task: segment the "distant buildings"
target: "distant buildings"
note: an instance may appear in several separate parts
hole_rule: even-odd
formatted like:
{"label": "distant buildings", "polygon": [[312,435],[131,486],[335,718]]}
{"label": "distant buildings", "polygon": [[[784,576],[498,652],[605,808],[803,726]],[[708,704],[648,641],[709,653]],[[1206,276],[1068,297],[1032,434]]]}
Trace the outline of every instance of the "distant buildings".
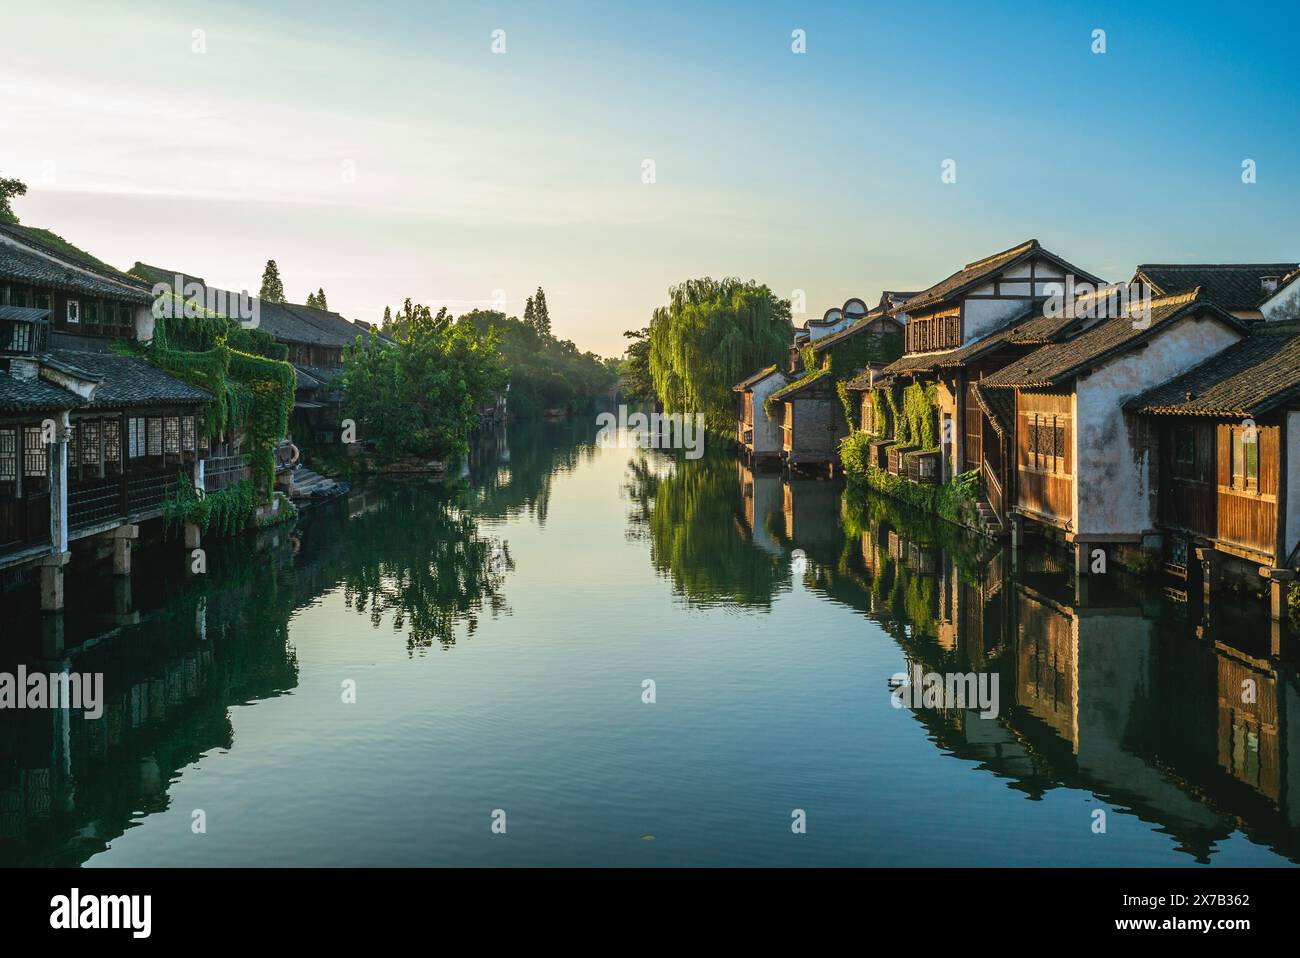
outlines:
{"label": "distant buildings", "polygon": [[[889,477],[931,488],[960,479],[973,498],[962,521],[996,538],[1031,527],[1070,546],[1080,577],[1105,568],[1107,560],[1145,567],[1155,566],[1208,590],[1230,580],[1270,587],[1274,616],[1283,614],[1283,588],[1300,564],[1300,470],[1287,465],[1300,460],[1300,264],[1141,264],[1127,283],[1112,287],[1031,240],[967,265],[935,285],[900,301],[889,293],[873,311],[855,299],[795,332],[788,382],[772,389],[764,404],[782,432],[780,459],[788,465],[825,464],[847,433],[862,433],[856,448],[868,481],[883,490]],[[833,352],[838,343],[902,329],[902,354],[880,363],[881,350]],[[758,414],[741,411],[740,436],[757,429]],[[773,375],[765,371],[735,387],[744,395]]]}

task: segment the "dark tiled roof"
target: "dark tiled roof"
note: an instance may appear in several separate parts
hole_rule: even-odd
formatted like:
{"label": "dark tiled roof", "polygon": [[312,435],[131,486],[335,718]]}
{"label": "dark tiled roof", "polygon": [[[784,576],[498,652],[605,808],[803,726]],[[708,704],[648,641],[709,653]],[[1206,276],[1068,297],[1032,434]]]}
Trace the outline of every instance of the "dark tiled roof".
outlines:
{"label": "dark tiled roof", "polygon": [[55,350],[41,357],[66,368],[74,368],[80,375],[100,381],[92,399],[87,405],[94,408],[174,404],[194,404],[208,401],[212,398],[209,393],[165,373],[140,358],[106,353]]}
{"label": "dark tiled roof", "polygon": [[1140,264],[1135,271],[1134,282],[1145,282],[1152,287],[1156,294],[1170,294],[1200,287],[1206,299],[1229,311],[1246,311],[1255,309],[1271,295],[1263,289],[1262,280],[1266,277],[1283,277],[1297,269],[1297,263],[1256,264]]}
{"label": "dark tiled roof", "polygon": [[304,375],[314,382],[309,385],[322,385],[330,382],[341,376],[343,371],[341,368],[334,368],[314,366],[303,364],[294,364],[298,377],[300,387],[304,385],[303,380]]}
{"label": "dark tiled roof", "polygon": [[1103,320],[1075,337],[1043,346],[1031,353],[1014,361],[983,380],[985,386],[1031,388],[1052,386],[1089,366],[1145,340],[1157,329],[1187,314],[1208,312],[1239,331],[1245,332],[1247,328],[1220,307],[1202,298],[1199,289],[1187,293],[1151,299],[1150,322],[1137,320],[1134,315],[1123,315]]}
{"label": "dark tiled roof", "polygon": [[871,368],[864,370],[853,378],[844,383],[845,391],[863,392],[873,388],[884,388],[892,383],[893,377],[885,372],[883,367],[874,370],[874,379]]}
{"label": "dark tiled roof", "polygon": [[175,287],[176,277],[180,277],[183,292],[185,284],[195,283],[202,287],[206,287],[206,283],[202,278],[186,274],[181,271],[164,269],[137,261],[129,271],[131,275],[151,285],[162,283]]}
{"label": "dark tiled roof", "polygon": [[[1026,324],[1037,322],[1037,318],[1024,321],[1017,320],[983,337],[958,348],[941,351],[920,353],[904,356],[885,367],[885,373],[898,375],[937,370],[941,368],[957,368],[1004,345],[1019,345],[1036,341],[1034,340],[1017,340],[1014,335]],[[1033,307],[1024,316],[1037,316],[1037,307]]]}
{"label": "dark tiled roof", "polygon": [[767,401],[771,402],[787,399],[801,392],[808,387],[830,376],[830,369],[821,369],[793,381],[770,395]]}
{"label": "dark tiled roof", "polygon": [[1036,307],[1028,318],[1018,323],[1014,329],[1009,330],[1009,341],[1021,345],[1042,345],[1062,339],[1075,325],[1082,325],[1085,320],[1075,315],[1049,316],[1043,315],[1041,309]]}
{"label": "dark tiled roof", "polygon": [[43,238],[40,232],[16,226],[0,224],[0,278],[91,296],[145,304],[153,302],[150,290],[140,281],[97,262],[71,247],[60,247]]}
{"label": "dark tiled roof", "polygon": [[0,306],[0,320],[28,322],[35,322],[49,315],[49,310],[28,307],[8,306]]}
{"label": "dark tiled roof", "polygon": [[973,391],[978,403],[998,433],[1004,437],[1010,435],[1015,418],[1015,396],[1010,390],[990,389],[977,382],[974,387]]}
{"label": "dark tiled roof", "polygon": [[759,382],[778,371],[778,365],[771,365],[755,373],[733,386],[733,391],[747,391]]}
{"label": "dark tiled roof", "polygon": [[1050,259],[1075,276],[1091,282],[1101,282],[1098,278],[1082,271],[1041,247],[1037,239],[1031,239],[1017,246],[969,264],[940,282],[921,292],[896,308],[898,312],[911,313],[921,308],[940,303],[979,285],[991,277],[1024,259],[1028,259],[1037,254]]}
{"label": "dark tiled roof", "polygon": [[1230,347],[1178,377],[1156,387],[1126,404],[1128,410],[1145,414],[1163,414],[1246,418],[1261,415],[1281,403],[1300,395],[1300,335],[1271,335],[1261,332]]}
{"label": "dark tiled roof", "polygon": [[[853,324],[846,328],[812,342],[813,352],[818,352],[851,338],[867,330],[876,322],[883,319],[887,325],[894,326],[901,329],[901,324],[895,319],[879,311],[873,311],[863,316]],[[885,328],[876,332],[889,332]]]}
{"label": "dark tiled roof", "polygon": [[0,372],[0,410],[11,412],[35,412],[78,408],[86,402],[75,394],[36,378],[26,380],[17,378],[6,372]]}
{"label": "dark tiled roof", "polygon": [[[259,328],[281,341],[307,345],[343,346],[352,345],[359,335],[363,342],[368,342],[374,333],[368,329],[360,327],[335,312],[297,304],[271,302],[255,298],[258,310]],[[136,275],[150,278],[151,282],[165,282],[171,285],[179,273],[186,282],[192,281],[217,294],[216,301],[237,302],[240,294],[216,287],[208,287],[201,278],[178,271],[168,270],[138,262],[131,271]],[[241,317],[227,317],[237,320]]]}

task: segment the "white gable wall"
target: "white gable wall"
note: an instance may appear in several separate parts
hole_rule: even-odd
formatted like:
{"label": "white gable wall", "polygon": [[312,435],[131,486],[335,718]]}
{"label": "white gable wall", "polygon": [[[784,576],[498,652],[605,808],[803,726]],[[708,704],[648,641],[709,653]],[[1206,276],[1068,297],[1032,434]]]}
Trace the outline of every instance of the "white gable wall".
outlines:
{"label": "white gable wall", "polygon": [[779,419],[774,421],[766,414],[765,401],[771,394],[788,384],[789,380],[781,371],[776,371],[752,386],[753,406],[753,450],[755,454],[779,454],[783,449],[783,438]]}
{"label": "white gable wall", "polygon": [[1150,483],[1153,451],[1136,441],[1121,407],[1125,401],[1184,372],[1243,337],[1214,318],[1193,316],[1182,319],[1153,335],[1145,348],[1123,354],[1088,376],[1078,378],[1073,401],[1074,509],[1076,535],[1101,538],[1135,536],[1156,527],[1155,504]]}

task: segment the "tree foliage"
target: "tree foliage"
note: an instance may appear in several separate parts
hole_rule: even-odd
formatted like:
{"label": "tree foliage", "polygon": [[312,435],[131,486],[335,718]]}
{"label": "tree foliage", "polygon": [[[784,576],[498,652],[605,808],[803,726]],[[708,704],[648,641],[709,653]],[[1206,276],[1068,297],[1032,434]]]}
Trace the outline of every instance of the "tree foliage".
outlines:
{"label": "tree foliage", "polygon": [[269,259],[265,267],[260,288],[259,297],[267,302],[280,303],[285,302],[285,289],[275,260]]}
{"label": "tree foliage", "polygon": [[657,399],[649,362],[650,349],[649,328],[638,330],[628,330],[623,334],[629,341],[624,358],[619,365],[620,391],[627,400],[633,402],[651,402]]}
{"label": "tree foliage", "polygon": [[461,316],[459,322],[469,322],[481,336],[495,331],[510,374],[509,408],[513,415],[525,418],[534,416],[547,409],[562,409],[572,411],[613,386],[618,374],[595,353],[580,351],[572,341],[556,339],[549,331],[550,323],[546,310],[544,294],[540,288],[537,295],[530,299],[522,320],[495,310],[475,310]]}
{"label": "tree foliage", "polygon": [[343,378],[347,415],[358,422],[358,438],[375,440],[385,456],[413,455],[443,458],[466,450],[469,433],[478,421],[478,407],[493,400],[508,381],[506,365],[491,331],[482,336],[469,321],[453,322],[444,306],[435,315],[429,307],[414,303],[408,298],[392,325],[396,344],[387,344],[373,337],[367,345],[359,342],[345,351]]}
{"label": "tree foliage", "polygon": [[13,197],[25,195],[27,191],[26,184],[15,178],[6,178],[0,177],[0,223],[16,225],[20,222],[12,207],[10,202]]}
{"label": "tree foliage", "polygon": [[777,298],[767,286],[732,278],[720,280],[704,278],[687,281],[670,289],[670,304],[655,309],[649,329],[649,367],[656,395],[668,413],[704,414],[708,429],[727,433],[735,426],[731,386],[757,369],[784,362],[793,333],[789,301]]}

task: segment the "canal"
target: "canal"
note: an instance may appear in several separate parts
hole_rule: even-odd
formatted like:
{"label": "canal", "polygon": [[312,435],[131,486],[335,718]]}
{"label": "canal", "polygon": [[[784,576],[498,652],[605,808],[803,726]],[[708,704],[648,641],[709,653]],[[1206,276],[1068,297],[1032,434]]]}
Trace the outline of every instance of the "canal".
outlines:
{"label": "canal", "polygon": [[[1300,861],[1300,688],[1294,668],[1271,653],[1270,625],[1260,603],[1227,599],[1204,611],[1195,599],[1114,573],[1077,586],[1064,557],[1039,547],[1012,554],[876,499],[844,505],[840,483],[750,472],[720,452],[692,461],[634,448],[597,448],[588,424],[511,425],[508,436],[483,437],[457,477],[441,482],[371,483],[281,529],[208,550],[208,575],[188,575],[179,543],[142,551],[129,582],[90,567],[69,581],[70,606],[60,631],[24,611],[6,612],[0,670],[102,672],[105,714],[98,721],[63,711],[0,711],[0,864],[117,866],[364,865],[1269,865]],[[974,704],[899,702],[895,676],[920,673],[996,676],[997,716],[983,719]],[[21,592],[3,598],[9,611],[33,605]]]}

